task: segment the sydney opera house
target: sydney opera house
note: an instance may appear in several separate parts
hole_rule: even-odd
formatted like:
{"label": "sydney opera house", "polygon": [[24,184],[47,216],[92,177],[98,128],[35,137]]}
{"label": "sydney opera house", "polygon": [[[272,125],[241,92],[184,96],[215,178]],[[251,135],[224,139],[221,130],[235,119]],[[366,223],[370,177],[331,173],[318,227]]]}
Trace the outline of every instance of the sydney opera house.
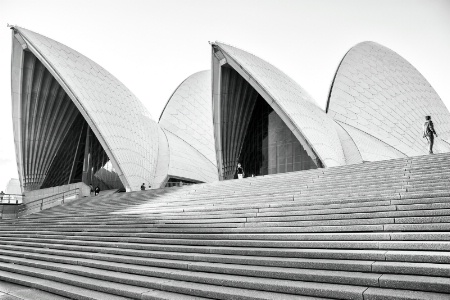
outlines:
{"label": "sydney opera house", "polygon": [[337,166],[428,154],[427,141],[421,137],[425,115],[431,116],[439,136],[435,142],[435,153],[450,151],[450,113],[431,85],[412,65],[392,50],[373,42],[363,42],[350,49],[340,62],[330,88],[326,110],[322,109],[300,85],[273,65],[254,55],[235,47],[217,42],[211,44],[211,70],[197,72],[190,76],[174,90],[158,120],[154,119],[135,95],[108,71],[75,50],[44,36],[19,27],[12,27],[12,95],[14,139],[20,183],[24,192],[82,182],[86,184],[101,185],[102,189],[122,188],[128,191],[139,190],[141,183],[157,188],[176,182],[195,183],[234,179],[238,161],[243,165],[247,176],[255,176]]}

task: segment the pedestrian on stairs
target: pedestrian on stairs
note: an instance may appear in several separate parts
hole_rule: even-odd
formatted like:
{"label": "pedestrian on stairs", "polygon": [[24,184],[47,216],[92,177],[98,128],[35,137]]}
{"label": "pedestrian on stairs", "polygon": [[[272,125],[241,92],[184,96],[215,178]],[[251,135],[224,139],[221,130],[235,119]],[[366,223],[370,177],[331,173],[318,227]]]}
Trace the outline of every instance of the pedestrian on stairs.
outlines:
{"label": "pedestrian on stairs", "polygon": [[90,186],[90,195],[91,197],[94,193],[94,186],[93,188],[92,184],[88,185]]}
{"label": "pedestrian on stairs", "polygon": [[146,189],[145,184],[146,183],[142,183],[141,187],[141,191],[144,191]]}
{"label": "pedestrian on stairs", "polygon": [[100,190],[100,189],[98,185],[96,186],[94,192],[95,190],[95,196],[97,196],[99,194]]}
{"label": "pedestrian on stairs", "polygon": [[238,179],[243,179],[244,175],[244,171],[243,168],[240,163],[238,163],[237,167],[236,171],[237,170]]}
{"label": "pedestrian on stairs", "polygon": [[438,136],[434,128],[433,122],[431,120],[431,116],[426,116],[426,121],[423,126],[423,137],[426,138],[429,144],[429,154],[433,154],[434,136],[435,134],[436,138]]}

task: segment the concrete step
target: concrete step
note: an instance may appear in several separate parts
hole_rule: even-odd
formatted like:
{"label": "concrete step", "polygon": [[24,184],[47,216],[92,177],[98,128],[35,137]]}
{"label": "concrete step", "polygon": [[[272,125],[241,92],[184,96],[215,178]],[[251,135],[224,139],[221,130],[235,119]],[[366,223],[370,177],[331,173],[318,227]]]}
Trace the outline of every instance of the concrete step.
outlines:
{"label": "concrete step", "polygon": [[364,300],[380,300],[384,299],[389,300],[448,300],[450,295],[446,294],[440,293],[434,293],[418,291],[407,290],[399,289],[387,289],[375,288],[369,287],[364,293]]}
{"label": "concrete step", "polygon": [[[0,280],[9,282],[24,286],[32,287],[71,299],[78,299],[119,300],[124,300],[130,298],[116,296],[102,292],[92,290],[63,283],[52,281],[54,280],[41,278],[34,276],[26,275],[15,272],[15,270],[7,271],[0,269]],[[32,299],[37,299],[36,296],[41,295],[37,292]],[[49,299],[59,299],[57,295]],[[38,298],[42,300],[46,298]]]}
{"label": "concrete step", "polygon": [[78,258],[117,262],[126,262],[130,264],[182,269],[188,269],[190,263],[198,262],[231,264],[248,265],[270,267],[296,268],[343,271],[372,272],[372,264],[376,261],[352,260],[317,259],[299,258],[271,257],[254,257],[234,255],[200,254],[186,254],[175,252],[161,252],[149,253],[148,257],[135,256],[133,251],[123,252],[124,255],[119,254],[97,253],[74,251],[68,251],[53,249],[44,249],[28,247],[13,246],[0,246],[4,255],[44,260],[64,263]]}
{"label": "concrete step", "polygon": [[[34,242],[16,240],[2,241],[0,245],[5,245],[31,247],[39,247],[44,246],[50,249],[56,249],[76,251],[87,251],[86,248],[90,251],[116,253],[110,248],[123,249],[128,249],[134,253],[141,251],[156,251],[191,253],[207,253],[237,255],[268,256],[286,257],[299,258],[353,259],[374,260],[386,259],[387,251],[392,255],[413,252],[417,256],[420,251],[425,258],[422,262],[429,262],[442,261],[442,263],[448,263],[445,255],[437,260],[426,259],[426,256],[440,255],[449,249],[448,243],[438,242],[405,242],[401,241],[391,242],[372,242],[368,241],[355,243],[331,242],[304,242],[296,248],[290,246],[274,248],[251,246],[243,246],[247,243],[241,243],[242,246],[210,246],[207,248],[199,246],[185,245],[151,244],[129,244],[120,242],[114,243],[107,243],[79,241],[66,241],[58,243],[48,243],[44,241]],[[394,261],[404,261],[401,257],[397,257]],[[367,255],[361,253],[366,251]]]}
{"label": "concrete step", "polygon": [[101,293],[118,297],[160,299],[186,299],[198,297],[221,299],[310,299],[321,298],[397,300],[402,299],[450,299],[450,168],[450,153],[332,168],[289,173],[191,186],[174,189],[163,189],[82,199],[15,220],[0,221],[0,271],[25,276],[84,289],[85,293]]}
{"label": "concrete step", "polygon": [[[281,249],[259,248],[243,248],[239,249],[225,248],[215,248],[208,251],[201,248],[184,250],[192,250],[180,252],[167,250],[152,250],[109,247],[82,246],[58,244],[41,244],[18,242],[11,242],[7,244],[0,244],[0,248],[8,250],[19,249],[29,249],[26,251],[45,251],[42,253],[51,253],[63,251],[65,255],[86,257],[82,253],[90,254],[97,253],[163,259],[190,260],[203,260],[211,262],[226,262],[229,257],[233,258],[238,257],[247,257],[252,260],[267,257],[273,260],[279,258],[288,259],[324,259],[354,261],[362,260],[371,261],[417,262],[446,264],[450,264],[450,256],[449,252],[429,251],[387,250],[329,249]],[[220,256],[219,260],[216,260],[215,256]]]}
{"label": "concrete step", "polygon": [[78,267],[86,272],[95,271],[94,269],[109,270],[117,272],[126,273],[163,278],[172,278],[174,270],[179,270],[175,279],[179,280],[183,277],[202,277],[208,273],[227,275],[235,275],[259,278],[268,278],[294,280],[324,283],[347,284],[370,286],[379,286],[378,281],[381,275],[376,273],[356,272],[329,270],[316,270],[310,269],[244,265],[201,262],[192,262],[172,264],[173,267],[180,265],[185,267],[181,268],[169,268],[160,266],[138,265],[120,262],[107,262],[89,259],[60,259],[56,262],[48,257],[43,261],[35,258],[43,258],[39,255],[34,258],[28,258],[0,255],[0,262],[16,264],[77,274],[81,274],[72,270]]}
{"label": "concrete step", "polygon": [[[73,230],[77,226],[88,226],[92,225],[97,227],[104,226],[138,226],[138,224],[144,224],[147,226],[155,226],[159,224],[180,224],[187,223],[192,224],[215,223],[248,223],[271,222],[285,222],[313,220],[339,220],[369,218],[394,218],[396,223],[429,223],[433,220],[443,222],[447,222],[445,216],[450,216],[450,203],[439,203],[416,205],[376,205],[379,204],[390,204],[389,202],[375,203],[362,203],[358,206],[354,205],[343,204],[330,207],[328,206],[303,206],[303,210],[298,206],[293,210],[280,211],[273,209],[268,211],[264,210],[260,213],[250,213],[241,214],[237,213],[201,215],[197,214],[191,214],[187,216],[183,214],[171,215],[157,215],[150,219],[145,218],[119,219],[104,221],[92,220],[92,218],[81,218],[74,221],[67,220],[55,222],[20,222],[22,225],[22,229],[36,226],[40,226],[42,229],[47,228],[66,226],[73,226]],[[444,216],[440,219],[424,218],[430,216]],[[15,228],[4,226],[3,230]],[[425,217],[418,219],[413,217]]]}
{"label": "concrete step", "polygon": [[115,232],[64,232],[64,235],[57,231],[44,231],[38,233],[34,231],[26,231],[16,232],[2,233],[4,237],[11,237],[58,238],[75,237],[79,239],[87,238],[87,239],[100,237],[132,237],[166,239],[190,239],[225,240],[272,240],[291,241],[310,240],[314,241],[335,240],[339,240],[343,241],[350,240],[356,241],[373,240],[390,240],[413,241],[450,241],[450,232],[362,232],[340,233],[309,233],[299,234],[295,233],[275,234],[269,234],[265,233],[259,234],[213,234],[181,233],[131,233],[127,232],[123,233]]}
{"label": "concrete step", "polygon": [[38,299],[43,300],[69,300],[70,298],[65,297],[34,288],[5,281],[0,278],[0,299],[6,300],[34,300]]}
{"label": "concrete step", "polygon": [[[378,285],[377,281],[381,273],[404,274],[443,277],[450,277],[450,264],[415,263],[376,261],[349,261],[343,264],[339,261],[331,260],[295,259],[266,259],[263,265],[257,259],[249,260],[243,257],[233,257],[233,262],[226,260],[209,262],[197,259],[195,261],[139,258],[130,256],[104,255],[86,256],[82,258],[75,258],[59,255],[54,252],[50,255],[46,254],[25,252],[19,252],[4,250],[0,258],[2,262],[20,263],[8,257],[21,257],[36,260],[88,266],[104,269],[122,270],[132,269],[134,265],[142,265],[146,266],[211,272],[238,275],[267,277],[272,278],[291,279],[348,284],[349,282],[367,281],[365,285]],[[347,271],[353,272],[343,272],[339,274],[323,270]],[[128,270],[128,272],[143,274],[140,267],[136,272]],[[372,276],[366,273],[379,273]],[[314,269],[319,269],[318,273],[313,272]],[[354,276],[358,276],[358,279],[350,279]],[[327,267],[329,263],[333,268]],[[114,265],[109,262],[119,263]],[[362,270],[355,270],[355,267]]]}
{"label": "concrete step", "polygon": [[157,239],[135,238],[102,237],[96,240],[78,239],[72,239],[69,237],[63,240],[55,238],[31,238],[9,237],[1,237],[0,242],[5,243],[19,242],[34,243],[45,243],[50,244],[55,243],[73,245],[81,245],[101,247],[109,247],[114,246],[123,248],[155,250],[162,249],[177,249],[177,251],[190,252],[200,246],[210,245],[211,249],[214,248],[232,247],[237,249],[250,247],[261,248],[270,248],[323,249],[378,249],[401,250],[447,251],[450,251],[450,241],[402,241],[335,241],[330,240],[322,241],[281,241],[259,240],[204,240],[182,239]]}
{"label": "concrete step", "polygon": [[[203,294],[210,296],[215,296],[211,290],[211,284],[216,285],[220,282],[222,293],[226,293],[227,288],[232,288],[235,293],[242,291],[249,295],[260,292],[265,292],[266,296],[262,298],[253,297],[250,299],[268,299],[267,294],[274,299],[309,299],[304,297],[290,298],[289,294],[301,296],[325,297],[335,295],[342,299],[362,299],[362,293],[367,288],[363,287],[287,280],[281,280],[229,275],[220,275],[212,273],[205,274],[200,272],[196,272],[177,271],[167,274],[171,279],[108,271],[87,267],[74,266],[66,267],[62,264],[47,263],[47,269],[43,269],[19,264],[13,266],[0,262],[0,267],[7,271],[40,278],[44,277],[59,282],[94,290],[102,290],[110,294],[123,295],[128,298],[139,299],[145,299],[142,295],[155,289],[162,290],[172,290],[186,294],[192,293],[192,289],[203,287]],[[60,271],[48,270],[57,267]],[[218,299],[228,299],[223,295]]]}

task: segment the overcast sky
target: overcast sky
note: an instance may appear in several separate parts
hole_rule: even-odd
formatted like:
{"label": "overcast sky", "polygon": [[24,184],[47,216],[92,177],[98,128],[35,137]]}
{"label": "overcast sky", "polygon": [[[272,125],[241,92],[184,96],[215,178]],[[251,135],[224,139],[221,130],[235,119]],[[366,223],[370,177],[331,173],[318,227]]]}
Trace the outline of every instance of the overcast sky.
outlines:
{"label": "overcast sky", "polygon": [[208,41],[221,41],[246,50],[273,64],[298,82],[317,102],[320,107],[325,108],[330,84],[340,60],[351,47],[362,41],[375,41],[397,52],[415,66],[431,84],[446,104],[450,108],[450,0],[332,0],[290,1],[286,0],[258,1],[169,0],[149,1],[114,0],[102,1],[56,1],[42,0],[38,1],[0,0],[0,189],[4,189],[9,179],[18,177],[16,166],[11,117],[10,67],[11,53],[11,33],[6,24],[18,25],[56,40],[78,51],[98,63],[118,78],[146,105],[154,119],[158,119],[163,107],[174,90],[186,77],[200,70],[210,69],[210,48]]}

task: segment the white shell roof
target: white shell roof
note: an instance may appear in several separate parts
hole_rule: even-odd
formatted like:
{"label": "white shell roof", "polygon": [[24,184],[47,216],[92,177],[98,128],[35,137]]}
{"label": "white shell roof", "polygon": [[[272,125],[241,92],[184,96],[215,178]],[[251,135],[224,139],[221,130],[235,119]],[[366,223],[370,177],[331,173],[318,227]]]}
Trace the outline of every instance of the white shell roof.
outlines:
{"label": "white shell roof", "polygon": [[33,53],[49,70],[73,101],[93,130],[111,160],[125,187],[132,190],[138,190],[142,182],[153,182],[158,154],[158,125],[151,117],[148,111],[130,90],[111,74],[93,61],[76,51],[60,43],[41,35],[19,27],[15,27],[16,31],[23,37],[28,47]]}
{"label": "white shell roof", "polygon": [[[348,125],[361,131],[366,134],[349,132],[359,149],[365,149],[370,152],[361,155],[376,160],[399,157],[400,153],[409,156],[420,155],[428,153],[427,143],[423,136],[422,129],[426,114],[431,116],[439,137],[435,141],[435,152],[441,152],[450,151],[450,113],[435,91],[424,77],[409,62],[393,51],[383,46],[373,42],[363,42],[350,49],[343,59],[337,71],[330,95],[327,111],[335,120]],[[390,147],[375,142],[369,147],[364,146],[367,142],[367,137],[381,141]],[[380,145],[379,151],[374,148],[376,144]],[[392,152],[391,147],[397,150]]]}
{"label": "white shell roof", "polygon": [[211,163],[215,166],[217,165],[214,143],[213,126],[212,109],[211,72],[208,70],[195,73],[182,82],[174,92],[168,101],[160,117],[159,124],[161,127],[177,136],[197,150]]}
{"label": "white shell roof", "polygon": [[323,164],[327,167],[337,166],[346,164],[340,140],[334,126],[333,121],[316,103],[311,96],[292,79],[274,66],[252,54],[231,46],[217,42],[213,43],[238,63],[250,76],[249,80],[253,80],[273,99],[274,103],[268,103],[273,107],[279,107],[282,113],[291,121],[295,128],[308,143],[319,157]]}
{"label": "white shell roof", "polygon": [[168,139],[170,157],[169,162],[168,177],[174,177],[182,179],[194,180],[201,182],[212,182],[218,180],[218,174],[216,166],[209,162],[201,153],[179,137],[168,131],[164,131]]}

